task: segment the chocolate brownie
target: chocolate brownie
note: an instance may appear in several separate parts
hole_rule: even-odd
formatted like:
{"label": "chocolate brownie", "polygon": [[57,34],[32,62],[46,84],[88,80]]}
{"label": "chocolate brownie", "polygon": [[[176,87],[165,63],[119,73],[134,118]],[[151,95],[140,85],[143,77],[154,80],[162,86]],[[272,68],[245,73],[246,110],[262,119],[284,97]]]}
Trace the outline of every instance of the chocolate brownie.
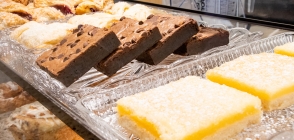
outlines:
{"label": "chocolate brownie", "polygon": [[43,53],[36,61],[40,68],[47,72],[53,77],[60,81],[66,86],[70,85],[88,71],[92,67],[97,63],[114,51],[121,44],[114,32],[110,30],[106,29],[102,29],[89,25],[79,25],[78,28],[73,30],[73,33],[64,38],[60,43],[50,50]]}
{"label": "chocolate brownie", "polygon": [[121,68],[130,62],[152,46],[159,41],[162,37],[160,33],[158,28],[150,22],[146,23],[123,17],[119,22],[113,25],[110,29],[115,32],[118,37],[122,43],[117,50],[97,64],[95,68],[105,74],[109,76],[113,75],[114,74]]}
{"label": "chocolate brownie", "polygon": [[201,27],[199,32],[188,40],[188,41],[179,48],[174,52],[175,54],[186,55],[191,55],[200,54],[210,49],[220,46],[227,45],[229,42],[229,32],[223,29],[216,28],[202,27]]}
{"label": "chocolate brownie", "polygon": [[148,64],[155,65],[159,63],[172,53],[199,31],[199,29],[196,21],[187,17],[179,16],[163,15],[165,16],[163,16],[152,15],[147,18],[146,23],[150,23],[158,26],[159,29],[163,37],[160,41],[151,48],[146,51],[137,58],[137,60],[144,62]]}

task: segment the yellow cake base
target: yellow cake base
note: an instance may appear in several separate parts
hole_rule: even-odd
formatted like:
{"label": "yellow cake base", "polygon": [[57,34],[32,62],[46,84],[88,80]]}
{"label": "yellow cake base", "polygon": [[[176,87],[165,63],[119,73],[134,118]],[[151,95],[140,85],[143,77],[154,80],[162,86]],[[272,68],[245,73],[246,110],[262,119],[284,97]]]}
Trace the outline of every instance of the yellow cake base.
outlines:
{"label": "yellow cake base", "polygon": [[[259,111],[254,114],[246,117],[241,120],[234,123],[226,127],[224,127],[220,129],[216,132],[215,133],[204,138],[204,140],[219,140],[226,139],[230,138],[234,136],[245,128],[246,128],[251,125],[254,124],[260,123],[262,112]],[[130,132],[136,136],[141,136],[140,139],[143,140],[159,140],[143,128],[138,126],[130,117],[126,116],[122,116],[118,118],[118,120],[119,124],[125,128]]]}

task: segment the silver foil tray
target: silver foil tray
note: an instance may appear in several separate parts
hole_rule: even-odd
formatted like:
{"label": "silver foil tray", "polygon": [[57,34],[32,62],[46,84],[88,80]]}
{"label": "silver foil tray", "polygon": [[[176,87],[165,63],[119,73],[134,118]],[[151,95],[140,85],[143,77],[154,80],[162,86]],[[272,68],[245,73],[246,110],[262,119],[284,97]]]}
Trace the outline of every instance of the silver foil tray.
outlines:
{"label": "silver foil tray", "polygon": [[[294,41],[294,32],[288,32],[243,45],[205,57],[193,60],[186,63],[182,63],[162,71],[157,72],[139,79],[131,81],[130,83],[107,90],[96,89],[87,93],[88,95],[79,100],[75,106],[83,113],[81,113],[90,126],[92,128],[98,130],[104,129],[104,131],[107,135],[106,139],[140,139],[128,132],[117,123],[116,101],[123,97],[128,96],[154,88],[168,83],[189,75],[196,75],[205,78],[206,71],[215,67],[244,55],[256,54],[264,52],[271,53],[273,52],[273,47]],[[283,135],[287,135],[292,134],[294,126],[294,105],[285,109],[268,112],[265,112],[263,116],[261,125],[252,126],[246,129],[234,138],[236,139],[270,139],[278,134]]]}

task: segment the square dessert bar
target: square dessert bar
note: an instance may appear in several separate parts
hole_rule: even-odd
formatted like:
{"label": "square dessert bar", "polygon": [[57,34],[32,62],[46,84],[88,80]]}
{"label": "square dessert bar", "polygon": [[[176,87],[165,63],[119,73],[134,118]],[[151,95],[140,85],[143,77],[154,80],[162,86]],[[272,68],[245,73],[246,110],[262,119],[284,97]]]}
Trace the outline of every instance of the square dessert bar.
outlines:
{"label": "square dessert bar", "polygon": [[292,43],[283,44],[285,45],[278,46],[274,48],[274,52],[278,54],[286,55],[294,57],[294,42],[290,42]]}
{"label": "square dessert bar", "polygon": [[223,64],[219,67],[210,70],[206,73],[206,77],[210,80],[217,83],[224,84],[249,93],[253,95],[257,96],[261,99],[264,110],[270,111],[276,109],[282,109],[291,105],[294,104],[294,58],[286,56],[275,54],[264,53],[260,54],[256,54],[247,56],[242,56],[232,61]]}
{"label": "square dessert bar", "polygon": [[249,125],[259,123],[262,115],[261,107],[261,103],[259,99],[247,93],[222,85],[194,76],[190,76],[160,87],[130,96],[121,99],[117,101],[118,118],[119,124],[141,139],[180,140],[221,139],[228,139]]}
{"label": "square dessert bar", "polygon": [[112,53],[96,65],[95,68],[106,75],[110,76],[114,74],[121,68],[130,62],[152,46],[159,41],[162,37],[160,33],[158,28],[154,25],[152,23],[148,22],[137,21],[132,19],[126,18],[123,17],[119,22],[113,25],[110,29],[114,32],[116,33],[122,44]]}
{"label": "square dessert bar", "polygon": [[210,49],[220,46],[227,45],[229,42],[229,32],[223,29],[218,28],[202,27],[201,27],[199,32],[192,37],[184,44],[174,52],[175,54],[184,55],[191,55],[200,54]]}
{"label": "square dessert bar", "polygon": [[171,54],[182,45],[190,38],[198,32],[199,30],[198,26],[196,21],[187,17],[178,16],[164,15],[165,16],[150,15],[146,21],[148,23],[150,23],[158,26],[159,29],[161,34],[162,34],[163,38],[151,48],[146,51],[136,59],[140,61],[149,64],[154,65],[158,64],[167,57]]}
{"label": "square dessert bar", "polygon": [[98,62],[107,56],[117,48],[121,44],[114,32],[110,30],[106,29],[102,29],[89,25],[79,25],[78,28],[73,31],[73,33],[64,38],[60,43],[50,50],[43,53],[36,61],[40,68],[47,72],[53,77],[59,80],[66,86],[70,85],[88,71],[92,67]]}

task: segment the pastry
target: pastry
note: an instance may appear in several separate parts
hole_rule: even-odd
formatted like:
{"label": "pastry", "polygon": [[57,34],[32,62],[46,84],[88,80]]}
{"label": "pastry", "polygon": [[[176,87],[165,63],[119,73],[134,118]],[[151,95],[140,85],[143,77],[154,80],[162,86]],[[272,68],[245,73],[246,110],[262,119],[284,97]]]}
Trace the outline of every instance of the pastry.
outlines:
{"label": "pastry", "polygon": [[210,49],[220,46],[227,45],[229,42],[229,32],[223,29],[218,28],[202,27],[201,27],[199,32],[192,37],[185,43],[179,48],[174,52],[175,54],[186,55],[191,55],[200,54]]}
{"label": "pastry", "polygon": [[294,42],[290,42],[292,43],[283,44],[285,45],[278,46],[274,48],[274,52],[277,54],[285,55],[294,57]]}
{"label": "pastry", "polygon": [[94,2],[90,1],[85,1],[81,3],[76,7],[76,14],[79,15],[92,12],[101,11],[103,10],[103,5],[100,5]]}
{"label": "pastry", "polygon": [[131,5],[125,2],[118,2],[116,3],[108,10],[106,12],[114,15],[123,16],[124,12],[128,10],[131,6]]}
{"label": "pastry", "polygon": [[114,33],[110,30],[106,29],[102,29],[89,25],[80,25],[74,32],[66,37],[58,44],[52,49],[47,51],[40,56],[36,61],[40,68],[47,72],[53,77],[57,79],[62,82],[65,86],[69,86],[84,74],[88,71],[97,63],[114,51],[120,44],[119,40]]}
{"label": "pastry", "polygon": [[157,27],[151,23],[150,22],[146,22],[138,21],[132,19],[126,18],[122,18],[121,21],[113,25],[110,29],[110,30],[114,31],[116,35],[117,35],[121,42],[121,44],[118,49],[105,58],[95,66],[96,69],[106,75],[110,76],[114,74],[121,68],[130,62],[137,57],[142,53],[151,47],[156,43],[162,38],[160,33]]}
{"label": "pastry", "polygon": [[[11,132],[13,136],[16,140],[24,140],[22,139],[31,140],[65,140],[66,137],[67,139],[68,140],[78,140],[82,139],[80,136],[75,133],[67,126],[60,120],[48,110],[38,102],[34,102],[34,103],[29,104],[16,109],[10,116],[7,121],[8,123],[8,128]],[[67,135],[70,134],[69,136]]]}
{"label": "pastry", "polygon": [[40,22],[52,20],[56,20],[65,18],[65,15],[61,12],[55,8],[51,7],[44,7],[40,8],[34,8],[30,11],[32,11],[33,19],[35,21]]}
{"label": "pastry", "polygon": [[238,133],[243,129],[252,124],[258,124],[261,120],[262,113],[261,108],[261,103],[259,99],[247,93],[222,85],[217,84],[204,79],[201,79],[195,76],[190,76],[157,88],[153,89],[127,97],[125,97],[117,101],[118,119],[119,124],[138,137],[143,140],[151,139],[170,140],[199,140],[203,139],[208,140],[216,140],[228,139]]}
{"label": "pastry", "polygon": [[140,4],[136,4],[132,6],[127,9],[123,14],[123,16],[127,17],[128,18],[134,19],[139,21],[143,21],[147,20],[147,17],[153,14],[155,14],[154,10],[150,8],[149,8],[146,6]]}
{"label": "pastry", "polygon": [[61,41],[65,36],[71,33],[74,28],[76,28],[76,26],[71,24],[65,23],[60,23],[54,22],[56,23],[46,24],[38,23],[34,21],[31,21],[19,27],[12,32],[10,36],[17,41],[25,46],[30,49],[49,48]]}
{"label": "pastry", "polygon": [[207,71],[206,76],[209,80],[222,84],[224,84],[249,93],[253,95],[258,96],[261,100],[263,105],[263,109],[269,111],[277,109],[282,109],[294,104],[294,58],[286,56],[270,53],[263,53],[261,54],[257,54],[245,56],[242,56],[232,61],[224,63],[221,66]]}
{"label": "pastry", "polygon": [[19,16],[18,15],[6,12],[0,12],[0,30],[2,30],[9,27],[12,27],[24,24],[30,21],[28,21],[28,20]]}
{"label": "pastry", "polygon": [[16,14],[23,18],[27,19],[28,20],[32,20],[32,15],[30,9],[24,5],[13,1],[7,0],[0,0],[0,12],[6,12]]}
{"label": "pastry", "polygon": [[164,15],[160,16],[157,15],[153,16],[154,15],[147,17],[150,19],[145,22],[147,22],[151,24],[157,25],[163,37],[161,40],[152,47],[139,56],[137,59],[138,60],[145,63],[149,64],[154,65],[158,64],[177,49],[189,39],[199,31],[198,26],[196,21],[187,17],[177,16]]}
{"label": "pastry", "polygon": [[19,86],[16,83],[12,82],[6,82],[8,83],[4,83],[0,84],[0,114],[6,112],[14,110],[16,108],[21,106],[35,101],[35,99],[26,92]]}
{"label": "pastry", "polygon": [[27,5],[29,4],[29,0],[12,0],[12,1],[20,3],[26,6]]}
{"label": "pastry", "polygon": [[120,17],[116,16],[106,13],[96,13],[92,15],[78,15],[74,16],[68,20],[68,23],[76,25],[80,25],[81,24],[83,25],[87,24],[101,28],[108,28],[114,23],[118,21]]}
{"label": "pastry", "polygon": [[34,5],[36,8],[45,7],[53,7],[59,10],[64,14],[66,15],[69,14],[74,14],[75,12],[74,3],[75,5],[74,1],[70,0],[34,0]]}

